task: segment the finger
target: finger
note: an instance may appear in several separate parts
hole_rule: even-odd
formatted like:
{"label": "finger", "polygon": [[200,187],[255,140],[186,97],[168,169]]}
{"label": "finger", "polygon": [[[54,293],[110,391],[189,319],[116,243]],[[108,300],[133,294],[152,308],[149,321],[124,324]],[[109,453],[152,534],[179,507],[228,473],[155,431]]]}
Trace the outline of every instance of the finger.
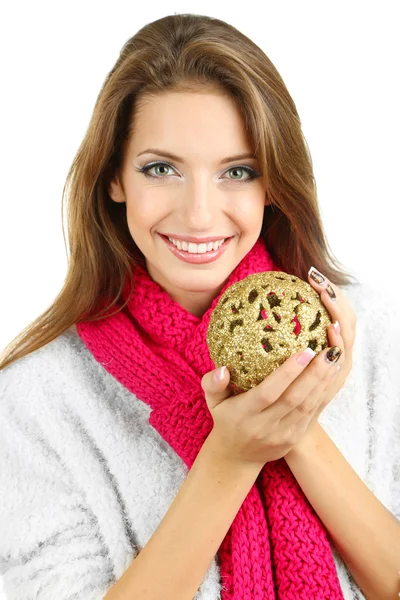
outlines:
{"label": "finger", "polygon": [[326,386],[326,381],[330,379],[336,369],[336,365],[344,350],[338,346],[333,346],[319,353],[310,364],[283,393],[279,399],[279,401],[274,403],[268,410],[271,416],[275,419],[282,420],[293,411],[297,411],[294,420],[301,418],[311,410],[315,403],[315,398],[317,395],[321,396]]}
{"label": "finger", "polygon": [[312,265],[308,273],[308,277],[311,284],[320,294],[325,290],[331,302],[337,302],[338,298],[338,291],[328,279],[328,278],[316,269]]}
{"label": "finger", "polygon": [[329,307],[331,307],[333,311],[336,305],[340,305],[342,313],[348,320],[352,327],[356,322],[356,316],[347,298],[339,286],[334,284],[328,279],[326,275],[322,273],[312,266],[309,271],[308,276],[309,283],[317,292],[321,294],[321,298],[325,298]]}
{"label": "finger", "polygon": [[266,377],[261,383],[247,391],[249,398],[249,410],[254,414],[258,414],[277,400],[294,380],[299,376],[314,357],[315,353],[310,347],[304,351],[295,353]]}
{"label": "finger", "polygon": [[229,387],[230,375],[228,368],[224,366],[207,373],[202,377],[201,384],[203,391],[204,389],[207,404],[210,409],[216,406],[231,395],[232,393]]}
{"label": "finger", "polygon": [[353,343],[347,345],[341,334],[341,329],[339,321],[335,321],[335,323],[332,323],[328,328],[328,338],[329,346],[333,346],[336,345],[343,349],[343,352],[339,359],[338,363],[341,367],[345,361],[352,360],[353,347]]}
{"label": "finger", "polygon": [[335,364],[330,370],[329,375],[321,380],[307,397],[306,401],[300,404],[298,408],[291,411],[280,420],[280,424],[286,429],[289,429],[305,419],[309,422],[318,412],[318,415],[329,402],[333,396],[329,395],[329,391],[332,387],[338,375],[342,365]]}
{"label": "finger", "polygon": [[355,315],[343,293],[338,287],[330,282],[327,277],[318,271],[313,267],[311,267],[308,275],[310,284],[321,296],[321,300],[329,313],[331,317],[332,321],[339,321],[341,332],[345,347],[348,351],[353,346],[355,333],[356,321]]}
{"label": "finger", "polygon": [[329,326],[327,331],[328,333],[328,338],[329,346],[339,346],[343,351],[342,355],[340,356],[339,363],[343,362],[346,356],[346,344],[341,333],[341,327],[340,322],[337,320]]}
{"label": "finger", "polygon": [[[325,358],[322,356],[326,351],[314,359],[315,368],[320,360],[322,361],[318,368],[319,376],[316,372],[314,379],[307,373],[310,379],[307,383],[305,381],[302,391],[288,389],[282,398],[284,403],[276,402],[277,409],[273,416],[280,419],[281,423],[285,426],[293,425],[308,415],[312,416],[326,399],[327,391],[331,386],[341,367],[340,361],[344,353],[340,355],[339,360],[334,361],[331,365],[326,366]],[[285,403],[287,408],[287,413],[283,412]],[[304,393],[306,386],[309,386],[309,391]],[[299,383],[299,388],[303,385]],[[313,380],[315,385],[313,387]]]}

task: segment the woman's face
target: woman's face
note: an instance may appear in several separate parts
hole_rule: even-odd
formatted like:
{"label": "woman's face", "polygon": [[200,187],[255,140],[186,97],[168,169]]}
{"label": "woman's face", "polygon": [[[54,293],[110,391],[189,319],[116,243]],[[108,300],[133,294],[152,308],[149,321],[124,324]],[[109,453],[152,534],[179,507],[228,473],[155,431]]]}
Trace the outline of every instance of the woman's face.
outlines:
{"label": "woman's face", "polygon": [[[243,158],[224,162],[227,157],[253,153],[247,137],[241,115],[230,97],[218,92],[197,93],[167,92],[145,101],[136,117],[134,134],[127,149],[121,174],[110,183],[109,192],[114,202],[126,202],[127,220],[132,238],[145,257],[149,274],[172,298],[192,314],[201,317],[224,286],[232,272],[257,241],[261,231],[264,207],[267,202],[265,182],[260,175],[260,166],[255,158]],[[231,238],[212,261],[208,252],[199,257],[197,251],[211,248],[181,245],[179,258],[165,234],[173,238],[215,238],[219,240]],[[147,174],[138,171],[153,162]],[[186,262],[187,256],[203,262]],[[168,157],[169,152],[179,158]],[[195,250],[196,257],[187,250]]]}

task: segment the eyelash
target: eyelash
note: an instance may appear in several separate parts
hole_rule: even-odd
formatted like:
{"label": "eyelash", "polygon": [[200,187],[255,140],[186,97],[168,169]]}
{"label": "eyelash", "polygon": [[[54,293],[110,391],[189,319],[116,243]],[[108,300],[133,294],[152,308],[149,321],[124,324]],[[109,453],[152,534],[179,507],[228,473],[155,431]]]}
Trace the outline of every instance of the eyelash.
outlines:
{"label": "eyelash", "polygon": [[[154,179],[164,179],[170,177],[169,175],[152,175],[147,172],[155,166],[162,165],[166,166],[172,169],[174,169],[171,165],[166,162],[157,161],[157,162],[150,163],[139,169],[134,169],[138,172],[143,173],[146,177]],[[262,174],[255,170],[250,167],[243,165],[237,165],[226,170],[229,171],[236,169],[241,169],[247,172],[250,176],[249,178],[241,180],[237,180],[231,179],[231,181],[238,183],[243,183],[251,181],[257,179]]]}

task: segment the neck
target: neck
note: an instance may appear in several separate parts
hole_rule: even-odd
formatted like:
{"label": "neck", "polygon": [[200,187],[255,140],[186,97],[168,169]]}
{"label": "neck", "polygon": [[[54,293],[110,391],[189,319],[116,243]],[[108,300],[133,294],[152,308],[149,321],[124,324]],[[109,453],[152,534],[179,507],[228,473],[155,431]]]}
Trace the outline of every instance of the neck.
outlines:
{"label": "neck", "polygon": [[187,292],[183,294],[168,293],[170,297],[187,311],[200,319],[202,318],[204,314],[210,307],[213,300],[219,293],[222,288],[222,284],[217,290],[202,292]]}
{"label": "neck", "polygon": [[200,319],[202,318],[204,314],[210,307],[214,298],[219,295],[222,289],[226,284],[229,278],[229,277],[225,280],[216,288],[197,291],[173,288],[162,278],[157,270],[151,265],[147,263],[147,271],[152,279],[166,292],[172,300],[178,304],[188,312]]}

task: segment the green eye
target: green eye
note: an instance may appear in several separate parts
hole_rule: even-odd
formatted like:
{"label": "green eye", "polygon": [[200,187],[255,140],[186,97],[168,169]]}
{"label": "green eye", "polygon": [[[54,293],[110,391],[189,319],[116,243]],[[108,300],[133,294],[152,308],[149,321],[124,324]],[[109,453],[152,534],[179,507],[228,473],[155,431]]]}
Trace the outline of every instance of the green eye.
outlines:
{"label": "green eye", "polygon": [[[226,172],[236,171],[237,172],[245,172],[250,176],[244,179],[240,177],[228,178],[232,181],[237,181],[238,183],[250,181],[255,179],[261,176],[261,173],[255,170],[250,167],[244,165],[240,165],[229,168]],[[147,177],[153,179],[165,179],[169,177],[169,175],[162,174],[160,175],[154,175],[150,173],[150,170],[161,166],[175,170],[172,166],[165,162],[154,162],[148,164],[141,168],[135,170],[143,174]]]}
{"label": "green eye", "polygon": [[[249,175],[248,179],[252,179],[251,175],[251,171],[253,171],[248,168],[242,167],[235,167],[231,168],[227,171],[230,172],[235,171],[241,173],[245,172],[246,173]],[[241,179],[243,178],[238,178],[239,181],[243,180]],[[236,179],[235,177],[234,179]]]}

